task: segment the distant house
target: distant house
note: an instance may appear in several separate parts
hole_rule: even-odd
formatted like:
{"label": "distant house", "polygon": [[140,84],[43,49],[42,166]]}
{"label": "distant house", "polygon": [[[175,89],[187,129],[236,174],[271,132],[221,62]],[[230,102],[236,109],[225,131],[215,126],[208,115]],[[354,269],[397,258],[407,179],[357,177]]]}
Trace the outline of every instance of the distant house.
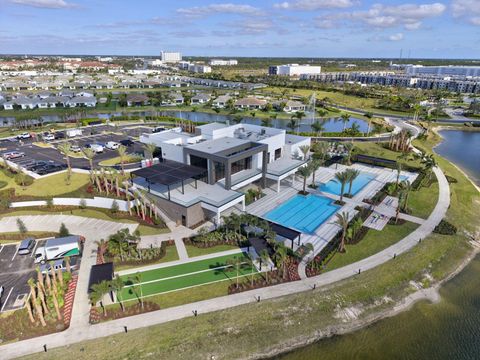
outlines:
{"label": "distant house", "polygon": [[126,98],[127,104],[127,106],[140,106],[147,105],[149,101],[149,97],[143,94],[128,94]]}
{"label": "distant house", "polygon": [[164,98],[162,101],[162,105],[179,105],[184,104],[184,97],[179,93],[171,93],[173,94],[169,94],[168,98]]}
{"label": "distant house", "polygon": [[13,110],[14,108],[14,103],[12,102],[7,102],[3,103],[3,108],[6,110]]}
{"label": "distant house", "polygon": [[238,109],[262,109],[267,103],[267,101],[262,99],[258,99],[254,97],[245,97],[247,98],[240,99],[235,102],[234,106]]}
{"label": "distant house", "polygon": [[231,96],[227,95],[224,95],[220,96],[214,100],[213,99],[212,105],[215,107],[220,108],[224,108],[227,106],[228,100],[229,102],[232,98]]}
{"label": "distant house", "polygon": [[67,107],[95,107],[97,102],[95,97],[81,96],[77,96],[73,98],[68,100],[66,104]]}
{"label": "distant house", "polygon": [[293,112],[297,112],[302,111],[303,113],[306,109],[306,105],[298,101],[290,100],[289,100],[285,103],[285,107],[282,110],[285,112],[289,112],[289,113]]}
{"label": "distant house", "polygon": [[196,95],[191,98],[191,104],[202,104],[207,103],[210,99],[210,95],[201,93]]}
{"label": "distant house", "polygon": [[38,104],[37,101],[38,100],[28,98],[26,97],[20,97],[16,99],[15,98],[14,103],[17,105],[21,107],[21,109],[25,110],[28,109],[32,109],[36,108]]}

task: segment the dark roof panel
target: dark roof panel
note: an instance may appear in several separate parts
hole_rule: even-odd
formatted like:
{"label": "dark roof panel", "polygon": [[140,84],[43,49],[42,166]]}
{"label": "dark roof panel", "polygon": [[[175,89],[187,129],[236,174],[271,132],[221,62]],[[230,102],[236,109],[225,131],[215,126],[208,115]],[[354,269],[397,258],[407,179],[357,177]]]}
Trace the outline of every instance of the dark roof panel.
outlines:
{"label": "dark roof panel", "polygon": [[164,161],[150,167],[143,168],[132,172],[135,176],[144,178],[152,183],[158,183],[164,185],[172,185],[188,179],[203,175],[207,170],[202,168],[173,161],[164,160]]}
{"label": "dark roof panel", "polygon": [[103,264],[93,265],[91,269],[89,283],[88,287],[88,291],[90,294],[92,285],[101,283],[103,281],[111,281],[113,278],[114,273],[113,262]]}

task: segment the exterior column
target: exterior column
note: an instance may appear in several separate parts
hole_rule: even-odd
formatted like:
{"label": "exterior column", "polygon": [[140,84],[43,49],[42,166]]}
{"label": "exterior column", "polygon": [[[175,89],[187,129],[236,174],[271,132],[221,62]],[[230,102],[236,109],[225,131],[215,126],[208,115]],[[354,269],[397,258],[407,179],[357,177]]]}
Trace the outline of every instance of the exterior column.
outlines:
{"label": "exterior column", "polygon": [[245,198],[243,198],[242,201],[242,211],[245,212],[246,205],[245,202]]}
{"label": "exterior column", "polygon": [[230,190],[231,188],[231,165],[230,161],[227,160],[225,164],[224,163],[225,171],[225,189]]}
{"label": "exterior column", "polygon": [[280,181],[282,180],[278,179],[277,182],[277,193],[281,192],[280,191]]}
{"label": "exterior column", "polygon": [[219,226],[220,226],[221,217],[220,216],[220,211],[217,210],[216,219],[217,228]]}
{"label": "exterior column", "polygon": [[214,161],[210,159],[209,158],[207,162],[208,172],[208,182],[211,186],[212,185],[215,183],[215,170]]}
{"label": "exterior column", "polygon": [[264,150],[262,156],[263,154],[262,161],[262,172],[261,187],[264,188],[266,187],[266,177],[268,162],[268,154],[267,150]]}

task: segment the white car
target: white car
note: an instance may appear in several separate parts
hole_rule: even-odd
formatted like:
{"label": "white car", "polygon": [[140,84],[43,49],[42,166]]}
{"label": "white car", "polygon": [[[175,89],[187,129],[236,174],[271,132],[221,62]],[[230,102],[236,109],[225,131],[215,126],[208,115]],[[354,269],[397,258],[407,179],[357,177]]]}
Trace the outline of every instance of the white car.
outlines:
{"label": "white car", "polygon": [[47,134],[43,135],[43,140],[46,141],[51,141],[55,140],[55,138],[54,134]]}
{"label": "white car", "polygon": [[31,137],[30,133],[26,132],[23,133],[18,135],[17,134],[17,139],[29,139]]}
{"label": "white car", "polygon": [[95,153],[103,153],[104,149],[104,147],[102,145],[98,144],[91,144],[90,147]]}
{"label": "white car", "polygon": [[77,145],[72,145],[70,148],[71,152],[78,153],[82,151],[81,148]]}
{"label": "white car", "polygon": [[18,158],[26,156],[25,155],[25,153],[17,151],[13,151],[5,153],[4,152],[3,157],[4,159],[9,160]]}
{"label": "white car", "polygon": [[107,149],[114,150],[118,149],[120,145],[118,142],[110,141],[106,143],[105,146]]}

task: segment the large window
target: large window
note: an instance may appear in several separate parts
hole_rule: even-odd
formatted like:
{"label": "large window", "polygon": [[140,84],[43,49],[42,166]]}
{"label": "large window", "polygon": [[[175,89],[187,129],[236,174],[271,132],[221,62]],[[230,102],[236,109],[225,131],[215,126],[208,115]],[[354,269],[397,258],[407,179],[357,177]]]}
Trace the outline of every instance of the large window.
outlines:
{"label": "large window", "polygon": [[232,175],[243,170],[251,169],[252,167],[252,158],[251,156],[244,159],[239,160],[233,163],[232,164],[231,169],[231,173]]}
{"label": "large window", "polygon": [[214,162],[215,172],[215,182],[216,182],[224,178],[225,176],[225,167],[223,163],[218,162]]}
{"label": "large window", "polygon": [[207,160],[206,158],[202,158],[194,155],[190,155],[190,165],[199,167],[205,169],[209,168],[208,167],[207,164]]}

